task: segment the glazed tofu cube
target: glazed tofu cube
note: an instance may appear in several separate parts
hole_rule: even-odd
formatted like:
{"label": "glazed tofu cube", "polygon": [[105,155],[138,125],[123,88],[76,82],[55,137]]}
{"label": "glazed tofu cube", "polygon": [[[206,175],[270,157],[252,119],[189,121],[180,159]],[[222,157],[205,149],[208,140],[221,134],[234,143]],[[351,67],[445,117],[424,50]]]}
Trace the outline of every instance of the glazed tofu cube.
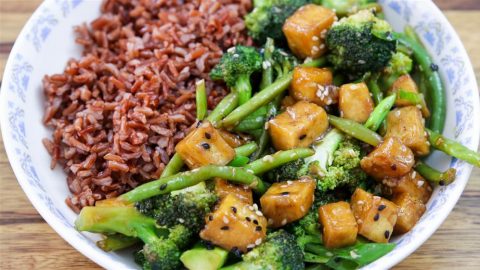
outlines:
{"label": "glazed tofu cube", "polygon": [[[402,90],[408,92],[418,93],[418,88],[415,82],[411,77],[411,76],[407,74],[399,77],[392,85],[389,91],[388,90],[389,94],[396,93],[400,90]],[[406,106],[413,105],[408,101],[397,98],[395,104],[397,106]]]}
{"label": "glazed tofu cube", "polygon": [[371,96],[368,88],[365,83],[352,83],[342,85],[339,92],[339,105],[340,115],[344,118],[350,119],[360,123],[366,122],[374,108],[374,103]]}
{"label": "glazed tofu cube", "polygon": [[426,210],[425,204],[420,200],[407,193],[402,193],[393,197],[392,202],[396,204],[399,208],[398,217],[394,229],[394,234],[402,234],[407,232],[411,230],[422,216]]}
{"label": "glazed tofu cube", "polygon": [[352,245],[356,242],[358,230],[357,224],[349,203],[342,201],[341,202],[331,203],[323,206],[319,208],[319,219],[323,227],[323,244],[328,248],[338,248]]}
{"label": "glazed tofu cube", "polygon": [[290,88],[290,95],[297,100],[311,102],[323,107],[327,105],[338,103],[338,91],[336,87],[332,85],[333,81],[332,71],[326,68],[304,67],[295,67],[293,74],[293,79]]}
{"label": "glazed tofu cube", "polygon": [[227,181],[219,178],[215,178],[214,180],[215,188],[214,187],[215,192],[219,197],[221,200],[229,194],[231,194],[248,204],[253,204],[253,200],[252,191],[250,187],[243,185],[239,185],[230,183]]}
{"label": "glazed tofu cube", "polygon": [[303,101],[301,101],[286,109],[286,111],[278,115],[273,119],[269,121],[268,128],[274,147],[278,150],[283,150],[292,149],[298,147],[306,147],[313,143],[319,136],[325,132],[328,127],[328,120],[327,115],[324,109],[315,104]]}
{"label": "glazed tofu cube", "polygon": [[378,180],[382,180],[389,177],[400,177],[410,172],[415,162],[413,152],[398,139],[394,137],[388,137],[370,153],[361,160],[360,164],[362,169],[368,174]]}
{"label": "glazed tofu cube", "polygon": [[263,215],[251,205],[246,203],[230,193],[221,200],[215,211],[206,216],[206,224],[204,228],[200,233],[201,238],[221,247],[227,250],[231,250],[235,248],[243,252],[261,243],[266,238],[267,220]]}
{"label": "glazed tofu cube", "polygon": [[225,141],[227,144],[233,148],[239,147],[240,146],[246,143],[246,142],[240,135],[232,133],[222,129],[220,129],[218,130],[221,136]]}
{"label": "glazed tofu cube", "polygon": [[280,227],[297,220],[301,218],[307,214],[313,202],[314,191],[316,186],[316,184],[314,180],[310,178],[302,178],[301,180],[274,183],[260,199],[262,211],[268,219],[268,225],[274,228]]}
{"label": "glazed tofu cube", "polygon": [[359,188],[357,188],[351,198],[351,206],[358,225],[358,233],[363,236],[374,242],[383,243],[387,243],[392,235],[393,229],[396,223],[398,214],[398,207],[392,202],[380,197],[371,194]]}
{"label": "glazed tofu cube", "polygon": [[197,168],[203,166],[212,164],[217,165],[225,165],[231,161],[235,156],[235,151],[222,137],[218,130],[214,128],[210,122],[204,121],[201,125],[192,131],[181,141],[176,145],[175,149],[189,168]]}
{"label": "glazed tofu cube", "polygon": [[382,192],[388,196],[396,196],[400,194],[405,193],[410,194],[413,198],[421,200],[425,205],[430,198],[433,191],[432,187],[428,181],[423,178],[420,174],[413,170],[405,175],[399,178],[387,178],[382,181],[383,185]]}
{"label": "glazed tofu cube", "polygon": [[305,57],[317,58],[326,52],[325,38],[327,30],[332,26],[336,18],[335,12],[319,5],[310,4],[302,7],[286,20],[283,26],[283,32],[288,42],[290,50],[299,58],[307,58]]}
{"label": "glazed tofu cube", "polygon": [[408,106],[395,109],[390,112],[387,117],[387,130],[386,137],[396,137],[405,145],[411,149],[415,154],[420,156],[427,155],[430,151],[430,145],[428,141],[428,135],[425,130],[424,121],[420,110],[414,106]]}

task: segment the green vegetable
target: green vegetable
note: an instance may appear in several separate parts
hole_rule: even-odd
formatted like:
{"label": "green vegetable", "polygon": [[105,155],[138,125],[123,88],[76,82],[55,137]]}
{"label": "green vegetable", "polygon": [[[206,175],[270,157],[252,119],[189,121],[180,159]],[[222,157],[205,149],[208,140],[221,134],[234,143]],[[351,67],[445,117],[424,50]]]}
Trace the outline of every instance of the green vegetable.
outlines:
{"label": "green vegetable", "polygon": [[140,240],[139,239],[135,237],[131,237],[120,234],[109,234],[111,235],[106,235],[104,239],[101,240],[96,243],[98,247],[107,252],[121,250],[127,248],[140,242]]}
{"label": "green vegetable", "polygon": [[390,61],[387,66],[383,71],[382,81],[384,89],[389,89],[393,84],[400,76],[408,74],[412,71],[413,65],[413,60],[407,55],[401,52],[397,52],[393,54],[393,55]]}
{"label": "green vegetable", "polygon": [[255,40],[257,44],[264,44],[267,38],[272,38],[279,44],[285,44],[286,42],[282,29],[285,20],[289,17],[299,8],[310,1],[305,0],[256,0],[254,3],[254,9],[245,18],[245,24],[248,30],[249,35]]}
{"label": "green vegetable", "polygon": [[216,177],[232,181],[236,183],[248,185],[257,192],[262,193],[267,189],[261,179],[250,173],[243,168],[224,166],[207,165],[190,171],[180,173],[167,177],[161,178],[157,180],[146,183],[118,197],[119,201],[133,202],[137,202],[157,195],[166,194],[172,191],[178,190],[195,185],[203,181]]}
{"label": "green vegetable", "polygon": [[335,11],[338,16],[345,16],[349,14],[355,13],[359,10],[363,9],[372,5],[372,4],[376,4],[377,0],[314,0],[313,2],[317,4],[317,3]]}
{"label": "green vegetable", "polygon": [[428,133],[431,146],[451,156],[467,162],[477,167],[480,167],[480,154],[474,151],[469,149],[461,144],[453,140],[449,139],[445,137],[441,134],[429,129],[426,129]]}
{"label": "green vegetable", "polygon": [[268,110],[267,106],[262,106],[249,115],[244,119],[235,127],[234,131],[239,132],[247,132],[258,129],[263,129],[265,122],[267,118],[266,115]]}
{"label": "green vegetable", "polygon": [[308,148],[297,148],[293,149],[284,151],[279,151],[271,155],[267,155],[246,165],[244,168],[249,171],[256,175],[264,173],[282,165],[291,161],[292,161],[310,156],[314,154],[314,151]]}
{"label": "green vegetable", "polygon": [[144,258],[143,261],[143,269],[160,269],[173,270],[180,268],[180,249],[188,240],[192,236],[191,231],[182,225],[173,227],[166,230],[164,228],[163,237],[159,233],[160,229],[153,218],[148,217],[141,214],[133,207],[126,206],[108,207],[91,207],[89,206],[82,209],[75,223],[75,228],[80,231],[85,231],[97,233],[119,233],[127,236],[141,239],[145,243],[141,252]]}
{"label": "green vegetable", "polygon": [[456,175],[456,171],[454,168],[450,168],[444,172],[441,172],[435,169],[420,161],[415,165],[415,170],[422,176],[430,182],[438,184],[444,186],[442,185],[447,185],[451,183],[455,180]]}
{"label": "green vegetable", "polygon": [[242,167],[246,165],[250,160],[249,158],[245,156],[237,155],[228,165],[228,166],[237,167]]}
{"label": "green vegetable", "polygon": [[[262,79],[259,86],[260,90],[264,89],[265,88],[273,82],[273,68],[271,64],[273,61],[273,56],[272,56],[275,49],[275,47],[274,40],[270,38],[267,38],[264,47],[263,60],[262,67],[263,65]],[[269,63],[265,65],[263,63]]]}
{"label": "green vegetable", "polygon": [[235,147],[235,152],[237,156],[244,156],[246,157],[250,155],[255,152],[258,148],[258,145],[254,142],[250,142],[236,148]]}
{"label": "green vegetable", "polygon": [[296,180],[300,177],[307,174],[305,167],[305,163],[306,164],[304,159],[296,159],[298,160],[291,161],[273,169],[265,173],[263,179],[270,182],[281,182],[289,180]]}
{"label": "green vegetable", "polygon": [[374,111],[370,114],[369,118],[365,124],[364,125],[364,126],[373,131],[379,130],[378,129],[384,121],[389,112],[395,103],[396,98],[395,94],[389,96],[383,100],[375,107]]}
{"label": "green vegetable", "polygon": [[396,43],[391,37],[392,28],[387,22],[378,18],[370,11],[363,10],[355,14],[345,18],[333,25],[327,33],[326,44],[330,51],[328,59],[333,65],[336,70],[340,70],[357,79],[367,72],[377,72],[386,67],[395,51]]}
{"label": "green vegetable", "polygon": [[201,80],[196,83],[196,98],[197,118],[199,120],[203,120],[207,114],[207,97],[205,85],[205,80]]}
{"label": "green vegetable", "polygon": [[209,190],[204,182],[201,182],[194,186],[168,194],[158,195],[135,203],[136,209],[141,213],[155,219],[158,225],[168,227],[172,227],[176,225],[183,225],[191,230],[195,235],[204,227],[205,223],[204,219],[206,214],[210,212],[218,197],[215,193]]}
{"label": "green vegetable", "polygon": [[224,80],[229,87],[239,94],[239,105],[243,104],[251,98],[252,92],[252,87],[250,82],[250,78],[253,73],[260,70],[262,67],[262,56],[258,53],[256,48],[252,47],[242,46],[239,45],[227,51],[222,57],[217,65],[210,71],[210,77],[214,80]]}
{"label": "green vegetable", "polygon": [[324,246],[311,244],[307,245],[305,249],[317,260],[322,263],[326,261],[325,265],[333,269],[340,269],[344,270],[357,269],[374,261],[388,253],[394,249],[396,244],[392,243],[366,243],[358,242],[353,246],[336,249],[326,249]]}
{"label": "green vegetable", "polygon": [[242,261],[233,265],[227,266],[220,269],[222,270],[253,270],[276,269],[301,270],[305,268],[303,261],[303,253],[301,249],[297,244],[294,236],[283,230],[279,230],[267,235],[266,241],[253,249],[253,250],[242,256]]}
{"label": "green vegetable", "polygon": [[223,266],[227,259],[228,255],[228,251],[225,250],[218,247],[209,248],[202,244],[198,243],[193,248],[182,253],[180,257],[181,261],[186,268],[190,270],[216,270]]}
{"label": "green vegetable", "polygon": [[331,129],[325,136],[321,141],[317,143],[313,146],[315,154],[310,157],[305,159],[306,165],[307,163],[309,173],[316,175],[325,175],[327,172],[327,168],[333,163],[334,153],[338,148],[341,142],[344,138],[344,135],[337,129]]}
{"label": "green vegetable", "polygon": [[359,140],[369,144],[373,146],[376,146],[381,143],[382,137],[373,131],[358,123],[352,120],[342,118],[331,115],[329,115],[329,122],[334,126],[345,133]]}
{"label": "green vegetable", "polygon": [[411,92],[400,89],[397,94],[397,98],[402,100],[407,101],[412,105],[419,105],[421,109],[424,116],[430,116],[430,113],[427,107],[427,105],[423,94]]}
{"label": "green vegetable", "polygon": [[431,110],[431,117],[428,125],[433,131],[441,133],[444,127],[446,114],[446,100],[444,88],[438,72],[438,66],[433,63],[425,48],[421,44],[401,33],[394,33],[393,36],[398,42],[412,49],[414,59],[420,66],[423,74],[427,80],[428,84],[429,96],[432,101],[430,105]]}
{"label": "green vegetable", "polygon": [[373,99],[376,105],[378,105],[383,99],[383,93],[378,84],[379,75],[381,75],[379,73],[375,73],[374,75],[369,78],[369,80],[367,80],[367,84],[369,89],[372,94]]}
{"label": "green vegetable", "polygon": [[184,163],[179,154],[175,153],[170,160],[167,165],[164,169],[161,175],[161,178],[170,176],[175,174],[181,170],[184,165]]}

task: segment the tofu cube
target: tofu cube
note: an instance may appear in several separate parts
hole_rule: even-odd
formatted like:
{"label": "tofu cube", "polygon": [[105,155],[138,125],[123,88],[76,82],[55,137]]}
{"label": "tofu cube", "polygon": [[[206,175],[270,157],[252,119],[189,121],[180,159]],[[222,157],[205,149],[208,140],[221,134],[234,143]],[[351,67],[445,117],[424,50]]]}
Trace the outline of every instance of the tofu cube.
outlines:
{"label": "tofu cube", "polygon": [[311,102],[323,107],[327,105],[338,103],[338,91],[336,87],[332,85],[333,81],[333,76],[331,70],[327,68],[303,67],[296,67],[293,72],[293,77],[290,89],[290,96],[299,101],[306,101]]}
{"label": "tofu cube", "polygon": [[323,227],[323,244],[328,248],[338,248],[352,245],[356,242],[358,230],[358,226],[349,203],[342,201],[341,202],[331,203],[323,206],[319,208],[319,219]]}
{"label": "tofu cube", "polygon": [[395,137],[388,137],[371,152],[361,160],[360,164],[362,169],[368,174],[378,180],[382,180],[385,178],[389,178],[400,177],[410,172],[415,162],[413,152],[398,139]]}
{"label": "tofu cube", "polygon": [[351,206],[358,225],[358,233],[361,235],[374,242],[381,243],[387,243],[392,235],[393,229],[396,223],[398,214],[398,206],[392,202],[380,197],[376,196],[361,189],[357,188],[351,198]]}
{"label": "tofu cube", "polygon": [[189,168],[197,168],[202,166],[214,164],[215,165],[227,165],[235,156],[235,151],[222,137],[218,130],[214,128],[210,122],[204,121],[201,125],[192,131],[181,141],[176,145],[175,149]]}
{"label": "tofu cube", "polygon": [[426,210],[425,204],[419,199],[415,198],[411,195],[407,193],[402,193],[393,197],[392,202],[396,204],[399,208],[398,218],[394,228],[394,234],[402,234],[406,233],[412,229],[419,220]]}
{"label": "tofu cube", "polygon": [[305,57],[317,58],[325,53],[327,49],[325,43],[326,32],[332,25],[336,19],[335,12],[319,5],[310,4],[302,7],[286,20],[283,26],[283,32],[287,40],[290,49],[298,58],[307,58]]}
{"label": "tofu cube", "polygon": [[253,204],[253,199],[252,192],[251,188],[245,185],[239,185],[230,183],[227,181],[219,178],[215,178],[214,181],[215,188],[214,189],[215,192],[219,197],[221,200],[229,194],[231,194],[248,204]]}
{"label": "tofu cube", "polygon": [[339,92],[339,108],[341,116],[344,118],[350,119],[360,123],[365,123],[368,119],[374,108],[374,103],[367,86],[365,83],[352,83],[342,85]]}
{"label": "tofu cube", "polygon": [[261,243],[266,238],[267,224],[267,220],[259,211],[254,209],[251,204],[248,204],[231,194],[229,194],[222,199],[216,209],[206,217],[206,225],[200,233],[201,238],[221,247],[227,250],[231,250],[235,248],[243,252]]}
{"label": "tofu cube", "polygon": [[291,181],[274,183],[260,199],[262,211],[268,219],[268,226],[275,228],[280,227],[297,220],[306,215],[312,205],[314,197],[314,192],[316,185],[315,181],[312,179],[307,177],[296,181]]}
{"label": "tofu cube", "polygon": [[420,110],[414,106],[408,106],[395,109],[390,112],[387,117],[387,130],[386,137],[396,137],[405,145],[411,149],[415,154],[420,156],[427,155],[430,151],[430,145],[428,141],[428,135],[425,130],[424,121]]}
{"label": "tofu cube", "polygon": [[429,200],[433,191],[431,184],[426,180],[418,173],[413,170],[405,175],[399,178],[387,178],[382,181],[383,185],[382,192],[388,196],[396,196],[405,193],[410,194],[413,198],[421,200],[425,205]]}
{"label": "tofu cube", "polygon": [[306,147],[313,143],[317,138],[327,130],[329,124],[327,114],[323,108],[315,104],[303,101],[299,101],[294,105],[286,109],[286,111],[278,115],[273,119],[269,121],[268,128],[274,147],[278,150],[286,150],[301,147]]}

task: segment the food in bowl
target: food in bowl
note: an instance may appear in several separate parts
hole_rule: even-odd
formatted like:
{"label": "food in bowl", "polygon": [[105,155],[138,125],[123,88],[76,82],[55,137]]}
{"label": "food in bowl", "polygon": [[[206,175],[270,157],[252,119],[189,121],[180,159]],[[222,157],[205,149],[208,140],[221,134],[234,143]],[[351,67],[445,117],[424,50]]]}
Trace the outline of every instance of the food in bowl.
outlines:
{"label": "food in bowl", "polygon": [[[146,46],[127,42],[138,35],[148,41],[152,25],[166,23],[148,13],[162,7],[171,12],[185,7],[172,5],[144,7],[108,1],[103,6],[114,16],[119,14],[127,29],[138,23],[143,26],[122,41],[111,46],[103,31],[89,33],[96,43],[85,52],[101,56],[90,66],[69,70],[62,81],[47,77],[51,106],[59,95],[65,102],[46,120],[56,128],[58,137],[46,145],[73,178],[85,193],[69,203],[74,210],[81,211],[76,223],[77,230],[104,233],[106,238],[97,244],[105,250],[115,250],[139,244],[136,260],[146,269],[176,269],[182,265],[190,269],[246,269],[255,268],[301,269],[305,267],[358,268],[393,250],[394,244],[388,242],[392,235],[409,232],[422,215],[434,185],[446,185],[455,179],[455,170],[439,172],[420,161],[433,147],[478,166],[479,155],[440,135],[445,117],[445,99],[437,68],[409,27],[402,33],[394,33],[376,4],[350,6],[345,13],[331,1],[322,1],[324,5],[310,4],[305,1],[255,2],[253,11],[246,16],[245,23],[257,46],[253,46],[242,27],[242,13],[226,12],[238,23],[237,40],[219,50],[215,61],[200,74],[193,72],[186,78],[177,79],[178,85],[187,81],[191,117],[189,123],[172,131],[179,138],[162,149],[158,140],[167,136],[154,130],[148,114],[136,98],[165,90],[160,87],[134,88],[136,76],[153,78],[156,72],[132,69],[121,61],[130,48],[138,51],[131,55],[135,64],[141,56],[157,62],[160,57],[147,51],[169,47],[159,42]],[[172,84],[169,93],[153,96],[153,115],[165,106],[178,106],[180,87]],[[114,102],[100,111],[101,122],[90,116],[91,108],[67,109],[83,102]],[[213,5],[207,10],[197,2],[189,3],[193,11],[214,16],[221,6],[204,0]],[[108,134],[103,139],[109,151],[89,152],[96,145],[95,132]],[[108,194],[109,187],[92,181],[104,175],[108,171],[108,180],[116,183],[114,193]],[[121,70],[118,79],[111,64],[105,71],[98,66],[108,65],[112,54]],[[154,164],[153,156],[169,148],[162,165]],[[150,161],[144,159],[142,148],[152,146]],[[176,27],[183,22],[167,16],[169,27]],[[116,125],[113,121],[120,115],[130,120]],[[169,82],[160,70],[158,84]],[[276,32],[266,27],[276,24],[284,31]],[[161,37],[174,39],[175,32],[168,31]],[[172,117],[167,117],[153,124],[170,123]],[[84,73],[94,77],[91,81],[82,81]],[[99,88],[97,96],[85,90]],[[142,135],[134,129],[149,130]],[[184,61],[180,56],[169,62]],[[202,39],[212,40],[211,33]]]}

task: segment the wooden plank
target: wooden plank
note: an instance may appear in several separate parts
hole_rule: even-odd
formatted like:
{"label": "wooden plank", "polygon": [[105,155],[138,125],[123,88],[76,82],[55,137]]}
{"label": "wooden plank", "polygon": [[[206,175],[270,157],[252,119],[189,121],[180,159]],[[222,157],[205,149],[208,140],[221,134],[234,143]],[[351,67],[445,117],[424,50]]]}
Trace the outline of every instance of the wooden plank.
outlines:
{"label": "wooden plank", "polygon": [[441,9],[446,10],[479,10],[480,8],[480,1],[478,0],[434,0],[434,1]]}

